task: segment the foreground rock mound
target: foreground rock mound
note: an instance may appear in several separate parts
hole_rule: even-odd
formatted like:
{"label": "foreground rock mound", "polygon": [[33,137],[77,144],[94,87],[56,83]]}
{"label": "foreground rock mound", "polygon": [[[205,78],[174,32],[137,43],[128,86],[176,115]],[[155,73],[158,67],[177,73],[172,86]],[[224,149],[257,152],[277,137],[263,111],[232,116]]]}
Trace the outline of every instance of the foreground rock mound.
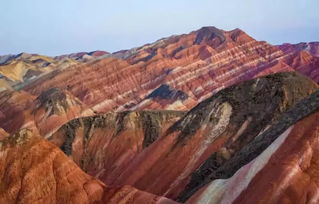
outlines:
{"label": "foreground rock mound", "polygon": [[91,203],[102,199],[104,189],[104,185],[99,181],[84,173],[81,169],[77,167],[75,163],[67,158],[56,146],[44,140],[27,129],[24,129],[19,132],[9,137],[0,143],[0,203],[87,203]]}
{"label": "foreground rock mound", "polygon": [[77,204],[100,203],[116,204],[120,203],[127,204],[132,204],[147,203],[154,204],[158,203],[165,204],[172,204],[177,202],[165,198],[141,191],[130,186],[116,187],[117,188],[108,187],[98,180],[86,174],[56,146],[43,139],[35,133],[27,129],[24,129],[0,142],[0,203],[10,204],[17,203],[23,203],[27,204],[40,203],[38,204],[54,203],[58,204],[63,203]]}

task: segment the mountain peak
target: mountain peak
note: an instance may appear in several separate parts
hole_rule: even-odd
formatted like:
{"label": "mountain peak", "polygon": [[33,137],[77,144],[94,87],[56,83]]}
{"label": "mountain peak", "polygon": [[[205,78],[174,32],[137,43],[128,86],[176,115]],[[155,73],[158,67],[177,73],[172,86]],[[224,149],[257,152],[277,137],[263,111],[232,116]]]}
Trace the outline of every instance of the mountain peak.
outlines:
{"label": "mountain peak", "polygon": [[206,42],[211,40],[216,39],[221,43],[225,41],[226,39],[225,34],[224,36],[224,31],[217,28],[213,26],[209,26],[207,27],[203,27],[196,32],[197,33],[196,38],[194,42],[194,44],[201,44],[202,42]]}

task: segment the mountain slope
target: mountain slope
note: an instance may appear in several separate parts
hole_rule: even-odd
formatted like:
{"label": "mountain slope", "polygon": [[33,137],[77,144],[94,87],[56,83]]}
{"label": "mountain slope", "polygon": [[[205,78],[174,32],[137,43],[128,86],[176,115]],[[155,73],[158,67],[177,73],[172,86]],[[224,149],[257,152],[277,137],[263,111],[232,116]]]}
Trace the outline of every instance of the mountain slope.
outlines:
{"label": "mountain slope", "polygon": [[73,162],[68,160],[58,148],[37,136],[29,130],[24,129],[5,140],[0,142],[0,195],[0,203],[51,203],[91,203],[102,199],[104,185],[97,180],[87,175],[76,166]]}
{"label": "mountain slope", "polygon": [[[244,82],[224,89],[198,105],[190,111],[186,115],[170,111],[154,111],[110,113],[106,115],[76,119],[65,125],[48,139],[56,144],[75,161],[78,165],[92,176],[96,176],[109,185],[130,185],[145,191],[175,199],[182,199],[191,192],[198,190],[206,180],[207,176],[228,162],[239,151],[270,127],[272,123],[278,121],[282,114],[301,100],[318,89],[318,85],[309,79],[299,74],[292,72],[271,75]],[[228,174],[242,166],[227,170]],[[144,145],[148,138],[152,139]]]}
{"label": "mountain slope", "polygon": [[56,144],[80,166],[86,172],[99,178],[108,184],[113,183],[132,161],[135,158],[154,142],[174,123],[184,115],[184,112],[170,111],[140,111],[136,112],[129,112],[111,113],[96,116],[80,118],[70,121],[63,126],[54,134],[47,139]]}
{"label": "mountain slope", "polygon": [[319,69],[318,71],[319,63],[319,42],[313,42],[309,43],[289,44],[284,44],[277,47],[280,49],[287,55],[285,58],[285,63],[292,67],[299,72],[307,76],[308,76],[318,83],[319,83]]}
{"label": "mountain slope", "polygon": [[72,203],[76,204],[101,203],[118,204],[119,202],[125,204],[132,204],[147,203],[154,204],[158,203],[167,204],[177,203],[164,197],[157,196],[146,192],[141,191],[129,186],[117,187],[115,188],[107,186],[98,180],[86,174],[60,150],[54,145],[48,142],[30,130],[23,129],[4,140],[0,141],[0,203],[12,204],[15,203],[23,203],[28,204],[37,203],[41,204],[50,203]]}
{"label": "mountain slope", "polygon": [[[228,179],[217,179],[205,186],[193,196],[189,199],[187,203],[200,203],[204,202],[209,203],[266,203],[318,203],[318,148],[319,126],[319,91],[317,93],[290,111],[291,121],[286,116],[286,125],[290,128],[281,128],[280,123],[278,123],[272,127],[259,139],[255,142],[245,147],[246,153],[243,150],[241,157],[248,156],[247,151],[249,148],[251,152],[257,151],[261,146],[267,147],[260,150],[266,149],[260,155],[250,162],[251,159],[245,160],[246,165],[240,168],[233,176]],[[299,116],[313,111],[314,113],[302,120],[294,124],[295,120]],[[270,140],[268,136],[274,136],[275,139]],[[275,134],[268,134],[273,131]],[[265,143],[271,144],[268,147]],[[238,160],[238,156],[233,158]]]}
{"label": "mountain slope", "polygon": [[[97,61],[65,70],[55,72],[24,88],[33,94],[37,95],[47,88],[57,86],[62,89],[66,89],[90,107],[99,112],[148,109],[167,109],[182,110],[189,109],[199,102],[220,90],[233,84],[262,75],[282,71],[293,71],[294,69],[281,60],[286,56],[280,49],[265,42],[258,42],[239,29],[231,31],[225,31],[212,27],[205,27],[199,30],[183,35],[169,37],[138,48],[119,52]],[[184,97],[171,98],[161,96],[170,96],[171,91],[179,93]],[[163,94],[156,94],[155,98],[153,93],[164,92]]]}

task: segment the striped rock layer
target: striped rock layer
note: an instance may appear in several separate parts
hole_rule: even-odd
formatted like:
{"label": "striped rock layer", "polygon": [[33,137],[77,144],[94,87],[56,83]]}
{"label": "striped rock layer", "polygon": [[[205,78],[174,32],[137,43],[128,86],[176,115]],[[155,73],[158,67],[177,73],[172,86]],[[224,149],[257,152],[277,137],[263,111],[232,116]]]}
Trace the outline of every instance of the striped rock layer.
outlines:
{"label": "striped rock layer", "polygon": [[[42,73],[28,75],[23,82],[12,78],[15,91],[8,87],[6,83],[2,83],[3,79],[7,80],[6,76],[0,74],[0,91],[1,98],[0,104],[0,127],[10,133],[14,132],[23,127],[28,127],[32,121],[26,112],[32,112],[30,104],[33,100],[53,88],[66,92],[71,97],[80,101],[87,110],[83,110],[84,114],[93,112],[104,113],[111,111],[138,110],[188,110],[213,94],[231,85],[254,78],[278,72],[297,70],[318,82],[318,66],[317,43],[310,43],[306,46],[285,44],[281,46],[273,46],[265,42],[255,40],[244,32],[238,29],[230,31],[225,31],[212,27],[204,27],[199,30],[187,34],[168,37],[140,47],[121,51],[110,54],[102,51],[77,53],[50,58],[39,55],[22,54],[14,56],[0,56],[1,66],[6,66],[11,63],[16,62],[27,64],[33,69],[39,69]],[[50,134],[56,130],[56,125],[47,124],[46,133]],[[9,74],[15,74],[16,68],[1,67]],[[25,99],[21,101],[15,100],[21,96]],[[75,63],[68,63],[71,59]]]}
{"label": "striped rock layer", "polygon": [[[243,82],[237,85],[228,87],[202,102],[187,113],[174,111],[131,111],[75,119],[64,125],[55,133],[47,137],[52,143],[41,138],[37,132],[25,129],[9,136],[3,131],[4,137],[0,142],[0,203],[150,203],[176,203],[180,202],[195,203],[307,203],[316,202],[317,197],[316,171],[316,156],[318,125],[319,97],[318,85],[302,75],[292,72],[271,75]],[[46,95],[35,100],[45,108],[47,103],[40,103],[49,101],[56,109],[48,108],[47,113],[58,112],[67,106],[58,99],[66,97],[53,89]],[[270,186],[266,191],[264,187],[265,183]],[[49,100],[41,100],[50,95]]]}
{"label": "striped rock layer", "polygon": [[86,174],[56,146],[43,139],[37,134],[28,129],[23,129],[15,134],[0,142],[0,203],[10,204],[19,203],[32,204],[36,203],[41,204],[58,204],[62,203],[79,204],[99,203],[112,204],[116,204],[120,203],[127,204],[137,204],[141,203],[158,204],[173,204],[177,202],[165,198],[141,191],[130,186],[125,186],[113,188],[107,186],[93,177]]}
{"label": "striped rock layer", "polygon": [[96,176],[108,185],[129,185],[148,192],[180,201],[185,201],[208,182],[215,179],[227,177],[240,168],[243,163],[238,166],[228,168],[222,173],[215,174],[227,166],[229,161],[243,148],[279,120],[281,116],[298,102],[314,92],[319,86],[309,79],[297,73],[288,72],[271,75],[248,81],[232,86],[221,91],[201,103],[185,114],[171,111],[145,111],[114,113],[100,116],[76,119],[65,125],[48,139],[59,146],[67,154],[83,169],[92,176]]}
{"label": "striped rock layer", "polygon": [[[212,27],[205,27],[188,34],[169,37],[141,47],[117,52],[99,60],[62,70],[57,70],[24,87],[24,90],[36,95],[52,87],[56,87],[67,90],[95,111],[101,112],[129,110],[154,109],[187,110],[191,108],[199,102],[207,98],[212,94],[224,88],[242,81],[277,72],[297,70],[307,74],[309,70],[315,69],[312,64],[316,62],[317,57],[305,51],[309,55],[306,60],[302,53],[286,52],[277,47],[262,41],[257,41],[239,29],[225,31]],[[317,80],[316,70],[315,73],[311,72],[310,76]],[[295,60],[301,63],[294,63],[295,58],[301,60]],[[301,65],[305,62],[305,66]]]}
{"label": "striped rock layer", "polygon": [[[318,172],[318,155],[319,121],[319,92],[307,102],[309,104],[300,104],[300,106],[290,111],[290,115],[303,113],[309,111],[315,111],[313,114],[294,124],[296,116],[286,121],[285,128],[282,128],[283,123],[278,123],[270,128],[270,130],[264,136],[273,136],[273,142],[267,147],[261,139],[251,144],[251,152],[259,153],[258,148],[266,149],[260,155],[252,160],[249,155],[243,151],[241,157],[245,157],[249,163],[241,167],[234,175],[227,179],[217,179],[207,184],[190,198],[186,203],[207,203],[211,204],[218,203],[243,203],[248,204],[259,203],[263,204],[278,203],[297,204],[315,203],[319,203]],[[267,141],[266,137],[261,138]],[[299,109],[303,112],[295,111]]]}

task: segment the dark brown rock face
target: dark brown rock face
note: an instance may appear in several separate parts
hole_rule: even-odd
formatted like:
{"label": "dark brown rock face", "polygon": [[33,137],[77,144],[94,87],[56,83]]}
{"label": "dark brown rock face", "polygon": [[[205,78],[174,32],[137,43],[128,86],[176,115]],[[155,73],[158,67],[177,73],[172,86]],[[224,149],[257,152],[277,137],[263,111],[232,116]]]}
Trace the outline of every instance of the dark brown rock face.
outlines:
{"label": "dark brown rock face", "polygon": [[170,126],[184,115],[184,112],[174,111],[141,111],[133,112],[125,111],[127,112],[111,113],[101,115],[76,119],[69,122],[64,125],[54,134],[47,139],[56,144],[62,149],[64,153],[72,157],[75,162],[84,170],[90,174],[96,176],[110,185],[119,176],[132,161],[135,158],[159,138]]}
{"label": "dark brown rock face", "polygon": [[[239,203],[248,204],[259,203],[263,204],[274,203],[296,203],[300,204],[313,203],[318,203],[318,157],[319,109],[318,92],[305,100],[308,104],[301,103],[287,113],[285,122],[279,122],[268,130],[259,138],[246,147],[235,156],[223,169],[231,169],[235,163],[239,164],[242,162],[246,164],[239,169],[234,175],[227,179],[218,179],[209,183],[196,192],[186,203],[200,203],[204,202],[215,203]],[[311,111],[315,112],[294,124],[293,123]],[[285,125],[293,124],[287,129],[283,131]],[[251,160],[254,154],[260,154],[253,160]]]}

